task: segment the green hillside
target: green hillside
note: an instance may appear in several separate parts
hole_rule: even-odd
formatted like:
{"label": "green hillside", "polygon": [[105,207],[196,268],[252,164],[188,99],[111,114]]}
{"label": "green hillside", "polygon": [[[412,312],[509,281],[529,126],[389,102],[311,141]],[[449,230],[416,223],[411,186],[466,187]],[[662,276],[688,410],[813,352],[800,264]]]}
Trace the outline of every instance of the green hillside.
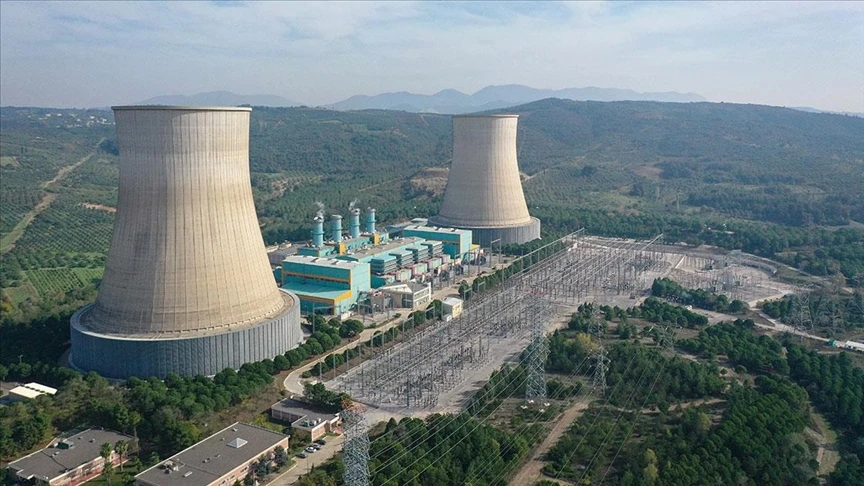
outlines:
{"label": "green hillside", "polygon": [[[864,119],[763,106],[707,103],[583,102],[548,99],[500,111],[520,114],[518,149],[530,211],[542,219],[547,236],[584,226],[592,233],[620,236],[649,236],[663,231],[669,240],[740,248],[784,261],[816,274],[844,276],[848,285],[860,285],[864,264],[864,194]],[[117,153],[110,111],[27,108],[1,108],[0,113],[0,198],[3,305],[19,318],[72,309],[93,296],[99,272],[74,272],[87,288],[63,292],[76,279],[68,278],[63,285],[47,285],[44,276],[59,274],[56,269],[98,269],[104,264],[116,203]],[[250,132],[250,159],[254,195],[266,242],[305,239],[319,201],[330,212],[345,213],[350,202],[376,207],[383,223],[436,213],[451,154],[451,128],[449,116],[376,110],[347,112],[302,108],[254,108]]]}

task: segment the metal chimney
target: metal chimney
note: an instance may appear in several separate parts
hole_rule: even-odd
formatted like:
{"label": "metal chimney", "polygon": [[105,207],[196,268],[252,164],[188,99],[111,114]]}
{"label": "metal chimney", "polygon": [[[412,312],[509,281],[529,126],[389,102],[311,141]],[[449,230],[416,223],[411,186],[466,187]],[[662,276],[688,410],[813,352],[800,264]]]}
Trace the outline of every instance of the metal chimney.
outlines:
{"label": "metal chimney", "polygon": [[367,208],[366,217],[366,233],[372,234],[376,232],[375,223],[376,225],[375,209],[371,208]]}
{"label": "metal chimney", "polygon": [[349,232],[350,238],[360,238],[360,210],[356,208],[350,209],[349,226]]}
{"label": "metal chimney", "polygon": [[313,220],[313,227],[311,231],[312,239],[312,246],[316,248],[322,248],[324,241],[324,220],[321,216],[316,216]]}
{"label": "metal chimney", "polygon": [[336,243],[340,243],[342,240],[342,216],[334,214],[335,215],[331,215],[331,222],[332,240]]}

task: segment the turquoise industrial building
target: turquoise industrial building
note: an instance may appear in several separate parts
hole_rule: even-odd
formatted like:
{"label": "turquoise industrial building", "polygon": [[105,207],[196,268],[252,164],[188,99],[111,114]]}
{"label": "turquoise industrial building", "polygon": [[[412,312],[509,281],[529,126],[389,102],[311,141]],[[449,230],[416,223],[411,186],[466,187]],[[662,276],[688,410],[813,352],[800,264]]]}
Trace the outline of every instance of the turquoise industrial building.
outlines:
{"label": "turquoise industrial building", "polygon": [[329,237],[325,242],[324,219],[320,213],[313,221],[311,244],[298,249],[296,255],[286,257],[274,271],[274,275],[282,288],[296,294],[300,300],[302,313],[318,312],[341,315],[356,309],[358,301],[365,293],[399,282],[426,282],[455,262],[459,263],[472,249],[470,230],[431,227],[415,224],[400,227],[401,237],[391,238],[388,233],[376,231],[375,209],[367,209],[362,233],[360,222],[360,209],[352,208],[349,213],[348,237],[343,237],[342,216],[331,215]]}

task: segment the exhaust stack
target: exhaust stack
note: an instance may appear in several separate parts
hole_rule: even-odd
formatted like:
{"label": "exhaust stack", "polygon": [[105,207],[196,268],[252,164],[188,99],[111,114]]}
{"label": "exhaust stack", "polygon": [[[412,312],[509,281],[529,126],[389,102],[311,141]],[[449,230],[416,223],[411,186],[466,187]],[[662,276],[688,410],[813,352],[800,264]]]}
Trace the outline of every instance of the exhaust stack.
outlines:
{"label": "exhaust stack", "polygon": [[323,227],[324,223],[324,219],[320,216],[316,216],[313,220],[313,227],[311,232],[312,238],[312,246],[316,248],[322,248],[324,243],[324,231]]}
{"label": "exhaust stack", "polygon": [[372,234],[376,232],[375,224],[376,225],[375,209],[371,208],[368,208],[366,214],[366,233]]}
{"label": "exhaust stack", "polygon": [[360,210],[355,208],[350,210],[349,229],[349,233],[351,239],[360,237]]}
{"label": "exhaust stack", "polygon": [[342,215],[331,215],[331,224],[332,240],[336,243],[340,243],[342,240]]}

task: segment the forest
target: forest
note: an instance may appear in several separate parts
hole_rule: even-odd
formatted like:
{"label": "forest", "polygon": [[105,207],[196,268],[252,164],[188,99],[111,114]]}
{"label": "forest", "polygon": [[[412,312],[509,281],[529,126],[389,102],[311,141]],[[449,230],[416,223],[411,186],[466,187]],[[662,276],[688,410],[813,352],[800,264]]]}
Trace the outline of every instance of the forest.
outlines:
{"label": "forest", "polygon": [[[238,371],[227,369],[210,378],[201,376],[181,377],[170,373],[165,380],[132,377],[116,387],[94,373],[83,375],[67,367],[55,365],[59,356],[68,344],[68,326],[57,326],[55,321],[44,321],[0,327],[0,343],[3,361],[0,365],[0,379],[34,380],[59,388],[56,396],[45,396],[26,402],[0,408],[0,457],[6,458],[25,452],[55,433],[83,424],[96,424],[136,435],[140,438],[143,450],[165,457],[187,447],[204,436],[199,424],[216,420],[217,414],[274,388],[273,375],[296,367],[340,344],[362,328],[362,323],[352,320],[325,319],[316,315],[316,332],[301,346],[271,359],[245,365]],[[309,399],[339,410],[343,397],[317,388],[309,389]],[[31,340],[34,333],[43,333],[44,341],[38,342]],[[213,430],[216,424],[211,423],[208,430]]]}
{"label": "forest", "polygon": [[545,474],[582,482],[628,485],[674,484],[685,485],[724,484],[758,484],[763,485],[816,484],[810,455],[800,436],[807,422],[806,394],[804,390],[786,381],[760,377],[754,388],[734,386],[724,394],[725,409],[719,417],[710,406],[682,407],[646,413],[637,412],[619,413],[614,408],[595,406],[579,419],[549,453]]}
{"label": "forest", "polygon": [[[815,409],[825,415],[839,434],[840,461],[828,480],[831,485],[857,485],[864,481],[863,453],[864,369],[855,367],[847,353],[823,354],[789,340],[779,340],[755,333],[752,320],[739,319],[702,329],[695,338],[676,340],[675,347],[700,357],[699,362],[664,355],[659,348],[627,341],[607,345],[612,364],[607,375],[610,391],[604,400],[594,402],[547,454],[545,475],[586,484],[654,485],[659,484],[697,485],[733,482],[753,485],[819,484],[813,445],[804,430],[812,422],[811,411]],[[628,323],[628,312],[611,308],[595,310],[587,303],[571,319],[572,330],[555,332],[550,338],[550,352],[547,370],[553,373],[569,373],[596,346],[584,331],[593,321],[617,322],[617,327]]]}
{"label": "forest", "polygon": [[716,293],[702,289],[686,289],[673,280],[666,278],[655,279],[652,285],[651,290],[652,295],[686,305],[692,305],[701,309],[717,312],[736,314],[746,311],[748,306],[745,302],[738,300],[729,301],[726,295]]}

